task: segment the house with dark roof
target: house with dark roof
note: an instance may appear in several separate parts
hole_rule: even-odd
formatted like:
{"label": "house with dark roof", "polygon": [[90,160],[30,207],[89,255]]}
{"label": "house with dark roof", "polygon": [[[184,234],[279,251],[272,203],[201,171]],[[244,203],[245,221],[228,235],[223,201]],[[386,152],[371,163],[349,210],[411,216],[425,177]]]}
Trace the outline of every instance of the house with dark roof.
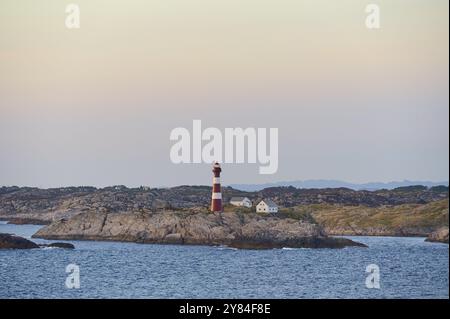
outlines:
{"label": "house with dark roof", "polygon": [[269,199],[263,199],[257,204],[256,208],[256,212],[263,213],[277,213],[278,211],[278,205],[271,200]]}

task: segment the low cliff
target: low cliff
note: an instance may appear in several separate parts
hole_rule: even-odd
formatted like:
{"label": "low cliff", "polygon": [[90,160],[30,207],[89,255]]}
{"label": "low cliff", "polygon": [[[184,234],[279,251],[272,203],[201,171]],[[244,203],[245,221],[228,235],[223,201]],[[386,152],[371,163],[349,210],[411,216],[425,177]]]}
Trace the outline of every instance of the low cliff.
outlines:
{"label": "low cliff", "polygon": [[210,213],[186,211],[145,212],[135,213],[130,212],[122,213],[90,212],[78,214],[67,220],[56,221],[38,231],[33,237],[49,239],[106,240],[146,243],[177,244],[208,245],[227,245],[232,247],[253,249],[266,248],[296,247],[313,248],[342,248],[348,246],[359,246],[364,247],[364,245],[344,238],[333,238],[326,236],[319,225],[305,221],[251,213],[238,213],[234,212],[220,213]]}
{"label": "low cliff", "polygon": [[433,232],[427,237],[426,241],[433,242],[449,243],[449,227],[443,227]]}

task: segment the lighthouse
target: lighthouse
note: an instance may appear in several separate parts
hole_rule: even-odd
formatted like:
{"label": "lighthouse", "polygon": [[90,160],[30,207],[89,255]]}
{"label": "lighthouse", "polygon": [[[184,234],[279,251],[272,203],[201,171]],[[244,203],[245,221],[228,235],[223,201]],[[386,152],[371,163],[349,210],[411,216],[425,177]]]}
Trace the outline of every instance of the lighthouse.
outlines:
{"label": "lighthouse", "polygon": [[212,173],[213,171],[213,187],[212,191],[211,210],[213,212],[221,212],[222,210],[222,198],[221,193],[220,178],[221,168],[219,163],[215,162],[213,166]]}

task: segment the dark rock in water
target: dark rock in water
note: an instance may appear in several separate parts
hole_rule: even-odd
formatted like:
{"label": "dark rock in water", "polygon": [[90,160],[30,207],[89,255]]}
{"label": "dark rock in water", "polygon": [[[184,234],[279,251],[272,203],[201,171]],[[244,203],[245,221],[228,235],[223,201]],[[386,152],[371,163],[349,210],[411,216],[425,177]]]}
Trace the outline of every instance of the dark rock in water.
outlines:
{"label": "dark rock in water", "polygon": [[322,237],[306,237],[302,238],[297,238],[292,240],[276,241],[263,240],[245,239],[234,241],[228,246],[240,249],[264,249],[289,248],[330,248],[334,249],[348,247],[352,246],[357,247],[367,247],[366,245],[361,243],[357,242],[344,238]]}
{"label": "dark rock in water", "polygon": [[39,246],[35,243],[31,241],[21,237],[9,234],[6,234],[0,233],[0,249],[28,249],[39,248]]}
{"label": "dark rock in water", "polygon": [[445,243],[449,244],[449,227],[443,227],[431,233],[426,239],[426,241],[431,242],[438,242]]}
{"label": "dark rock in water", "polygon": [[73,244],[69,243],[56,242],[54,243],[49,244],[49,247],[53,247],[69,249],[73,249],[76,247]]}
{"label": "dark rock in water", "polygon": [[53,247],[71,249],[75,248],[73,244],[69,243],[57,242],[49,244],[37,244],[29,240],[19,236],[8,234],[0,233],[0,249],[28,249],[44,247]]}
{"label": "dark rock in water", "polygon": [[60,248],[69,249],[73,249],[76,247],[73,244],[69,243],[55,242],[55,243],[39,245],[42,247],[49,247]]}

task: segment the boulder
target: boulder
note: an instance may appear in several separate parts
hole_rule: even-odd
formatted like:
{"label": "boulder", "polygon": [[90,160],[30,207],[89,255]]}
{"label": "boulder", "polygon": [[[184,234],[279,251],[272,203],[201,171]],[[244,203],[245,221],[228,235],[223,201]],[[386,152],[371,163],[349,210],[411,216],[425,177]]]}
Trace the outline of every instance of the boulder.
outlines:
{"label": "boulder", "polygon": [[22,237],[9,234],[0,233],[0,249],[28,249],[39,248],[39,246],[35,243],[29,240]]}

